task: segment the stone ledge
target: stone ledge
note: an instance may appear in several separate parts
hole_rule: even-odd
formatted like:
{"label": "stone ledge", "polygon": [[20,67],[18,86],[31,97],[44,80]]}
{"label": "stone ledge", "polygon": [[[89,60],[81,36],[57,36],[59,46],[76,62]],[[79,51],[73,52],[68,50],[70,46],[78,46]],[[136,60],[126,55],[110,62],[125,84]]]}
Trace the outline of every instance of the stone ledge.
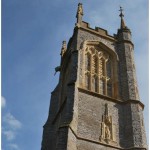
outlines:
{"label": "stone ledge", "polygon": [[144,109],[144,105],[141,101],[137,100],[128,100],[124,101],[117,99],[106,96],[105,95],[101,95],[101,94],[90,91],[87,90],[82,88],[78,87],[78,90],[81,92],[94,96],[101,98],[103,98],[109,101],[116,102],[114,103],[119,103],[124,105],[130,103],[134,103],[139,104],[142,108],[143,109]]}
{"label": "stone ledge", "polygon": [[99,142],[92,140],[84,138],[77,136],[77,135],[71,127],[69,126],[70,129],[74,135],[78,140],[83,140],[89,142],[95,143],[96,144],[103,145],[108,147],[115,148],[120,150],[122,148],[120,147],[113,146]]}
{"label": "stone ledge", "polygon": [[70,129],[74,135],[78,140],[81,140],[94,143],[99,145],[103,145],[108,147],[117,149],[122,150],[147,150],[147,148],[131,147],[129,148],[123,148],[118,146],[118,147],[106,144],[92,140],[84,138],[77,136],[77,135],[71,127],[70,125],[66,125],[65,127],[64,125],[64,128],[68,127]]}

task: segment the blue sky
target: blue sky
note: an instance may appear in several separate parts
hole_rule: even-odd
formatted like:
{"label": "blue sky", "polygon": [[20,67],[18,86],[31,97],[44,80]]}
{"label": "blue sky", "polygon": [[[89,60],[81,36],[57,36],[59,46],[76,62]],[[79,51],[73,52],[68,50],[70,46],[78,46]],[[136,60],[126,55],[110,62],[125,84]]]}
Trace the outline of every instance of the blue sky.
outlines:
{"label": "blue sky", "polygon": [[47,118],[49,107],[51,93],[58,81],[59,73],[54,77],[54,68],[60,64],[60,52],[62,41],[64,40],[68,41],[72,35],[74,26],[76,21],[75,15],[76,16],[77,5],[79,2],[83,2],[84,15],[82,20],[89,22],[92,27],[98,26],[107,30],[109,34],[117,33],[117,29],[120,27],[119,6],[122,5],[125,11],[125,19],[126,25],[132,30],[132,38],[135,45],[135,57],[137,72],[138,83],[140,92],[141,101],[145,104],[144,116],[146,129],[148,132],[148,0],[112,0],[104,0],[106,1],[94,0],[90,1],[84,0],[78,1],[68,0],[2,0],[2,150],[25,150],[30,149],[35,150],[40,149],[42,137],[42,128]]}

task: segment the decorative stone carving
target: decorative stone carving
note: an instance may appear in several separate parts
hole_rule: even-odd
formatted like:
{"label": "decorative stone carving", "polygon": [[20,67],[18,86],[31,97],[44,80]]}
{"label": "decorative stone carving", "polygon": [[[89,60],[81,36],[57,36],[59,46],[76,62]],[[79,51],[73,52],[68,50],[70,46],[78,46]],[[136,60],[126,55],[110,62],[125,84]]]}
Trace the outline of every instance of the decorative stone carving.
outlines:
{"label": "decorative stone carving", "polygon": [[75,27],[80,27],[82,23],[82,19],[83,13],[82,3],[79,3],[78,5],[77,14],[76,15],[77,21],[75,25],[77,26]]}
{"label": "decorative stone carving", "polygon": [[79,3],[78,6],[77,14],[83,15],[83,10],[82,5],[83,4]]}
{"label": "decorative stone carving", "polygon": [[114,144],[112,143],[116,144],[115,139],[115,133],[116,135],[115,130],[113,124],[112,117],[113,116],[109,115],[108,106],[108,104],[105,104],[105,110],[104,115],[102,115],[101,131],[100,140],[101,142],[109,144]]}

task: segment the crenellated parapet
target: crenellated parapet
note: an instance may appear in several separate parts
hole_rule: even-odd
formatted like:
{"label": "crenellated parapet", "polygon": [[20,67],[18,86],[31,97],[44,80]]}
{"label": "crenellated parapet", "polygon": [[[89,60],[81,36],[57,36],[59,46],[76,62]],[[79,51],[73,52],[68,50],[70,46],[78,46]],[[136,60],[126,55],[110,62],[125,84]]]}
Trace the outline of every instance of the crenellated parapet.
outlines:
{"label": "crenellated parapet", "polygon": [[112,41],[116,41],[115,37],[108,34],[107,30],[103,29],[99,27],[95,27],[95,29],[91,28],[89,23],[83,21],[79,24],[81,25],[79,27],[76,23],[75,29],[81,29],[90,33],[92,33],[96,35],[98,35],[107,39],[111,40]]}

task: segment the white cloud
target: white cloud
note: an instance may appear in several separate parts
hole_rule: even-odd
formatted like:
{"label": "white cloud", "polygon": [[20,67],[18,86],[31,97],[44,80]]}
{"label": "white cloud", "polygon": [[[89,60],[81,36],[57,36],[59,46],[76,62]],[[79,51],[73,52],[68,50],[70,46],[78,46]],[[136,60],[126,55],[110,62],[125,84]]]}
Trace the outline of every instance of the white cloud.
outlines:
{"label": "white cloud", "polygon": [[[21,122],[16,119],[12,114],[8,113],[3,117],[3,122],[2,122],[5,126],[4,128],[2,125],[2,134],[6,137],[7,141],[11,141],[15,139],[16,138],[17,130],[21,128],[22,125]],[[15,150],[15,145],[13,149],[13,147],[13,145],[11,149],[13,150],[14,148]]]}
{"label": "white cloud", "polygon": [[17,144],[11,143],[13,144],[9,144],[10,150],[19,150],[19,148]]}
{"label": "white cloud", "polygon": [[15,139],[15,132],[14,132],[10,130],[6,131],[1,132],[7,137],[5,138],[9,141],[10,141],[14,139]]}
{"label": "white cloud", "polygon": [[3,120],[6,124],[7,122],[7,126],[8,124],[10,128],[15,129],[20,129],[22,125],[20,121],[15,118],[12,114],[8,113],[4,116]]}
{"label": "white cloud", "polygon": [[1,106],[3,109],[6,105],[6,100],[2,95],[1,97]]}

